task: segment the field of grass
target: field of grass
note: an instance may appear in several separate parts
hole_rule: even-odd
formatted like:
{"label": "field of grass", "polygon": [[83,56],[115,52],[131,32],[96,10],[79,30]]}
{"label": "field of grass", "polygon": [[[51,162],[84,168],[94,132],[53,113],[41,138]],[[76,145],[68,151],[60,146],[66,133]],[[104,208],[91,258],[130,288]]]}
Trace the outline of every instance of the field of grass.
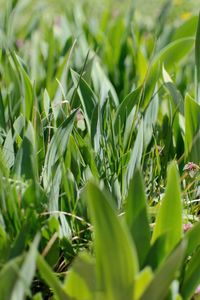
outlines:
{"label": "field of grass", "polygon": [[200,205],[200,19],[198,15],[199,1],[143,1],[137,1],[39,0],[0,0],[0,300],[46,299],[65,300],[177,300],[200,299]]}

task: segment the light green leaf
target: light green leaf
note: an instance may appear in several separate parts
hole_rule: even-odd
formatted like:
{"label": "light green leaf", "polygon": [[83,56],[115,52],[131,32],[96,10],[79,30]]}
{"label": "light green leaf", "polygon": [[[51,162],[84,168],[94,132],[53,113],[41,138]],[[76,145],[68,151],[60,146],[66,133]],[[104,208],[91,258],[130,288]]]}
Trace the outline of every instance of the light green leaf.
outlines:
{"label": "light green leaf", "polygon": [[61,283],[57,278],[53,272],[45,261],[42,256],[38,255],[37,260],[37,265],[39,272],[41,276],[53,291],[57,300],[70,300],[71,298],[67,296]]}
{"label": "light green leaf", "polygon": [[44,166],[44,173],[43,177],[44,185],[45,189],[49,189],[50,186],[49,186],[52,180],[52,170],[53,166],[57,163],[60,157],[62,157],[66,150],[67,145],[69,137],[73,128],[74,121],[76,114],[76,109],[61,125],[56,131],[53,136],[50,143],[46,154]]}
{"label": "light green leaf", "polygon": [[91,257],[86,253],[80,253],[80,254],[76,259],[73,265],[65,279],[64,288],[64,289],[69,296],[70,296],[75,300],[87,300],[91,299],[92,300],[95,298],[94,296],[96,288],[95,268],[94,263],[94,259]]}
{"label": "light green leaf", "polygon": [[96,259],[97,289],[106,295],[104,299],[115,300],[132,299],[134,287],[134,278],[138,269],[138,263],[134,245],[132,242],[125,224],[121,223],[111,205],[114,202],[106,192],[102,192],[95,184],[89,183],[86,189],[85,197],[88,203],[90,213],[93,225],[94,225],[94,234],[95,236],[94,243]]}
{"label": "light green leaf", "polygon": [[197,29],[195,43],[195,55],[196,71],[196,95],[197,101],[200,105],[200,14],[199,12],[199,17]]}
{"label": "light green leaf", "polygon": [[153,277],[153,273],[150,267],[146,267],[136,276],[135,283],[135,287],[134,300],[136,300],[140,299],[141,295],[142,295],[149,284]]}
{"label": "light green leaf", "polygon": [[188,159],[194,162],[199,163],[200,155],[200,125],[199,121],[200,119],[200,105],[195,101],[191,98],[189,94],[187,94],[185,100],[185,147],[186,155],[187,159]]}
{"label": "light green leaf", "polygon": [[139,165],[141,161],[143,150],[143,120],[141,120],[137,134],[136,140],[135,141],[134,146],[131,152],[130,160],[127,167],[126,174],[126,188],[128,188],[130,181],[132,178],[135,170]]}
{"label": "light green leaf", "polygon": [[178,173],[176,164],[175,162],[171,162],[168,168],[167,175],[167,185],[165,194],[161,204],[156,220],[155,228],[154,229],[152,239],[153,244],[159,236],[166,234],[165,241],[165,251],[167,256],[175,245],[180,241],[182,234],[182,206],[180,188],[180,181]]}
{"label": "light green leaf", "polygon": [[151,300],[149,299],[158,300],[165,299],[166,296],[169,290],[169,288],[170,284],[175,277],[176,273],[179,269],[182,263],[187,245],[188,244],[184,241],[173,251],[163,264],[159,267],[150,283],[147,287],[143,294],[140,298],[140,300]]}

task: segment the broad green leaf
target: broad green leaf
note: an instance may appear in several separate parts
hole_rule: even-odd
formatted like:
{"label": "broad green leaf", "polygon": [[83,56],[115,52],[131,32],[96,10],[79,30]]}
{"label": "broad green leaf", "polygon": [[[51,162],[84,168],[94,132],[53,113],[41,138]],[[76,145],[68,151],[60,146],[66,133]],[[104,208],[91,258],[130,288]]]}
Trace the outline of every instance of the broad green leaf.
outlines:
{"label": "broad green leaf", "polygon": [[198,21],[198,17],[196,16],[192,16],[192,17],[185,21],[184,23],[177,27],[172,37],[173,42],[174,41],[178,39],[188,37],[195,36],[195,33]]}
{"label": "broad green leaf", "polygon": [[167,89],[170,94],[173,101],[175,105],[175,111],[177,108],[179,112],[183,115],[184,115],[184,103],[181,93],[180,93],[172,82],[169,82],[165,83],[165,85]]}
{"label": "broad green leaf", "polygon": [[200,14],[199,12],[199,17],[197,29],[196,33],[195,46],[195,55],[196,71],[196,99],[199,104],[200,104]]}
{"label": "broad green leaf", "polygon": [[147,257],[145,261],[145,265],[151,266],[152,270],[156,270],[161,263],[162,263],[163,259],[165,256],[165,251],[166,253],[165,246],[166,234],[159,236],[153,244],[150,249],[148,253]]}
{"label": "broad green leaf", "polygon": [[162,198],[161,206],[158,213],[155,226],[153,233],[152,240],[153,244],[159,236],[166,234],[165,243],[165,251],[167,256],[170,252],[180,240],[182,235],[182,206],[180,188],[180,181],[178,173],[176,163],[172,161],[168,167],[167,176],[167,185],[165,194],[163,200]]}
{"label": "broad green leaf", "polygon": [[100,95],[99,99],[100,97],[101,106],[103,105],[108,95],[108,93],[110,93],[113,100],[114,104],[116,107],[119,105],[119,101],[118,96],[115,90],[113,85],[107,76],[105,72],[97,59],[95,60],[94,61],[91,76],[92,76],[95,93],[101,94]]}
{"label": "broad green leaf", "polygon": [[140,264],[140,268],[143,264],[150,247],[150,233],[149,222],[147,212],[147,206],[145,193],[143,179],[140,171],[137,170],[134,174],[129,186],[128,194],[126,200],[126,221],[137,249],[138,257]]}
{"label": "broad green leaf", "polygon": [[186,254],[187,256],[192,255],[192,251],[193,253],[199,245],[200,247],[200,223],[197,223],[189,230],[187,232],[184,237],[184,238],[187,242],[187,247]]}
{"label": "broad green leaf", "polygon": [[194,162],[199,163],[200,154],[200,126],[199,122],[200,118],[200,105],[195,101],[191,98],[189,94],[187,94],[185,100],[185,147],[186,155],[187,159],[188,159]]}
{"label": "broad green leaf", "polygon": [[87,83],[79,74],[72,70],[71,69],[72,78],[75,86],[78,87],[78,93],[80,100],[80,102],[82,106],[84,111],[87,124],[89,132],[90,132],[90,124],[92,116],[93,110],[94,112],[95,105],[97,102],[97,98],[96,96],[90,87]]}
{"label": "broad green leaf", "polygon": [[23,299],[32,282],[33,278],[35,274],[36,264],[37,250],[39,243],[40,237],[38,234],[33,241],[29,251],[25,257],[21,267],[18,275],[18,279],[13,289],[12,294],[10,300],[14,300]]}
{"label": "broad green leaf", "polygon": [[195,291],[195,290],[200,283],[200,274],[199,270],[200,268],[200,261],[199,256],[200,258],[200,247],[199,247],[190,260],[187,266],[186,267],[185,274],[181,288],[181,294],[183,297],[183,299],[190,300],[192,296]]}
{"label": "broad green leaf", "polygon": [[157,81],[158,81],[160,74],[160,61],[155,59],[155,62],[150,64],[149,68],[145,77],[144,82],[142,87],[141,102],[139,103],[142,108],[145,109],[148,107],[149,103],[151,100],[155,91]]}
{"label": "broad green leaf", "polygon": [[170,255],[166,260],[159,268],[156,272],[153,278],[140,298],[140,300],[150,300],[148,299],[158,300],[165,299],[166,296],[169,290],[169,287],[181,265],[184,258],[185,252],[187,245],[185,241],[178,245],[178,246]]}
{"label": "broad green leaf", "polygon": [[69,37],[67,42],[66,43],[66,47],[65,51],[66,51],[65,55],[62,59],[61,63],[58,66],[56,70],[56,74],[52,77],[54,77],[53,80],[49,86],[47,86],[47,89],[49,93],[51,99],[53,99],[55,96],[58,86],[58,81],[59,81],[64,77],[64,73],[66,73],[68,68],[68,61],[70,57],[70,55],[74,48],[75,44],[76,43],[72,44],[72,39],[73,38]]}
{"label": "broad green leaf", "polygon": [[150,267],[146,267],[136,276],[135,283],[135,288],[134,299],[136,300],[140,299],[140,298],[149,284],[153,277],[154,276],[152,271]]}
{"label": "broad green leaf", "polygon": [[72,300],[65,292],[63,287],[61,283],[50,268],[44,259],[41,255],[38,255],[37,260],[37,266],[40,274],[43,279],[49,286],[53,291],[55,296],[55,299],[60,300]]}
{"label": "broad green leaf", "polygon": [[43,300],[42,295],[41,293],[38,293],[34,295],[32,299],[33,300]]}
{"label": "broad green leaf", "polygon": [[35,273],[35,266],[37,250],[38,245],[39,241],[39,236],[36,236],[32,244],[28,253],[23,257],[18,257],[14,259],[9,261],[3,268],[0,273],[0,291],[2,299],[16,300],[25,298],[25,295],[30,294],[28,291],[30,287],[33,277]]}
{"label": "broad green leaf", "polygon": [[[157,93],[153,98],[149,104],[149,105],[146,110],[144,118],[144,148],[146,149],[151,141],[153,134],[153,129],[155,128],[158,117],[159,103],[159,99]],[[156,88],[155,91],[157,91]]]}
{"label": "broad green leaf", "polygon": [[184,103],[183,98],[180,92],[176,87],[167,71],[165,69],[163,65],[163,78],[165,85],[166,88],[171,96],[172,99],[174,103],[175,108],[174,111],[176,112],[177,108],[181,114],[184,115]]}
{"label": "broad green leaf", "polygon": [[34,129],[31,122],[29,121],[27,129],[21,145],[17,153],[13,168],[13,170],[14,174],[18,177],[22,177],[23,176],[27,179],[33,178],[36,179],[38,175],[37,164],[36,154],[35,143],[35,136]]}
{"label": "broad green leaf", "polygon": [[20,267],[22,263],[22,257],[18,257],[14,259],[9,261],[8,263],[4,265],[0,272],[0,291],[2,299],[11,299],[13,288],[18,278],[18,276],[20,271]]}
{"label": "broad green leaf", "polygon": [[68,295],[74,299],[75,300],[89,300],[89,299],[93,300],[96,288],[95,268],[94,263],[94,259],[91,257],[86,253],[80,253],[80,254],[76,259],[73,264],[73,265],[65,279],[64,285],[64,289]]}
{"label": "broad green leaf", "polygon": [[96,258],[97,290],[105,294],[104,299],[114,300],[132,299],[134,288],[134,278],[138,270],[138,263],[134,245],[129,234],[125,224],[121,223],[111,205],[112,201],[107,193],[101,191],[94,183],[89,183],[86,189],[85,197],[87,201],[93,225],[94,225],[94,243]]}
{"label": "broad green leaf", "polygon": [[160,62],[161,66],[164,62],[164,64],[167,70],[171,68],[181,60],[192,48],[194,44],[194,38],[192,37],[188,37],[186,38],[182,38],[170,43],[157,54],[154,59],[154,64],[158,64]]}
{"label": "broad green leaf", "polygon": [[117,110],[116,113],[114,121],[114,127],[116,136],[120,128],[120,126],[124,126],[125,123],[134,106],[135,105],[139,103],[141,95],[141,86],[126,96],[124,100],[122,101]]}

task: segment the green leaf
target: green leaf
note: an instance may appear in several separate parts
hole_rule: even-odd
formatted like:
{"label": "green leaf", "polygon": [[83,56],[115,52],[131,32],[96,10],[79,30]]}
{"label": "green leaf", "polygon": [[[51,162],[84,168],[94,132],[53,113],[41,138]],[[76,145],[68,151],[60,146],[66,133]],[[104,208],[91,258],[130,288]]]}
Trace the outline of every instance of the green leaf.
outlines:
{"label": "green leaf", "polygon": [[187,241],[187,247],[186,254],[187,256],[191,255],[194,250],[199,246],[200,246],[200,223],[196,223],[190,230],[188,230],[183,239]]}
{"label": "green leaf", "polygon": [[199,14],[198,25],[197,27],[195,43],[195,58],[196,74],[196,95],[197,101],[200,105],[200,12]]}
{"label": "green leaf", "polygon": [[167,256],[175,245],[180,241],[182,234],[182,206],[180,188],[180,181],[178,173],[176,164],[175,162],[171,162],[168,168],[167,175],[167,184],[166,191],[159,210],[156,220],[155,228],[154,229],[152,239],[152,243],[155,242],[158,237],[166,233],[165,244],[165,251]]}
{"label": "green leaf", "polygon": [[141,267],[143,264],[150,247],[150,233],[149,222],[147,212],[147,207],[143,179],[140,171],[136,171],[130,183],[128,193],[126,200],[126,221],[137,249],[138,257]]}
{"label": "green leaf", "polygon": [[9,261],[7,264],[5,264],[1,270],[0,275],[0,291],[2,299],[11,299],[12,292],[20,271],[20,267],[22,262],[22,257],[18,257],[14,259]]}
{"label": "green leaf", "polygon": [[6,136],[6,137],[3,148],[4,156],[7,165],[10,169],[13,166],[15,158],[14,148],[14,144],[11,130],[9,130]]}
{"label": "green leaf", "polygon": [[38,245],[39,241],[39,236],[37,235],[34,240],[30,248],[29,252],[25,256],[23,260],[23,257],[18,257],[14,259],[9,261],[3,268],[0,273],[0,291],[2,299],[16,300],[20,299],[24,299],[25,295],[29,294],[30,296],[29,290],[33,277],[35,273],[35,266],[37,250]]}
{"label": "green leaf", "polygon": [[36,264],[37,248],[39,244],[40,236],[38,235],[37,234],[31,246],[29,251],[25,257],[25,258],[20,269],[20,271],[18,275],[18,279],[14,287],[10,300],[14,300],[23,299],[25,294],[27,293],[27,289],[29,289],[35,274]]}
{"label": "green leaf", "polygon": [[5,118],[5,114],[3,101],[1,91],[0,94],[0,128],[4,128],[5,130],[6,123]]}
{"label": "green leaf", "polygon": [[199,273],[200,265],[200,258],[199,260],[200,254],[200,249],[199,247],[190,260],[188,264],[188,266],[186,266],[185,276],[184,277],[183,282],[181,286],[181,294],[183,297],[183,299],[187,299],[187,300],[191,299],[192,296],[200,282],[200,271]]}
{"label": "green leaf", "polygon": [[129,163],[128,164],[126,172],[126,184],[127,184],[126,188],[128,188],[130,181],[132,178],[136,168],[139,167],[141,161],[143,150],[143,118],[140,123],[133,149],[132,149]]}
{"label": "green leaf", "polygon": [[52,181],[52,170],[54,166],[58,161],[64,154],[65,153],[69,137],[73,128],[74,121],[76,114],[77,110],[75,110],[61,125],[56,131],[52,138],[47,151],[45,159],[43,180],[45,189],[49,189],[51,185]]}
{"label": "green leaf", "polygon": [[150,267],[147,267],[141,271],[136,277],[135,282],[135,287],[134,300],[138,300],[144,292],[144,291],[147,287],[153,278],[153,273]]}
{"label": "green leaf", "polygon": [[91,257],[86,253],[80,253],[80,254],[76,259],[73,265],[65,279],[64,288],[67,294],[75,300],[89,300],[89,299],[93,300],[95,297],[94,298],[96,288],[95,267],[94,263],[94,259]]}
{"label": "green leaf", "polygon": [[81,105],[82,105],[85,114],[86,122],[88,127],[89,133],[90,131],[90,124],[92,116],[93,110],[94,112],[95,105],[97,102],[97,98],[96,96],[90,87],[87,83],[79,74],[72,70],[71,69],[72,78],[74,83],[77,88],[78,86],[78,93]]}
{"label": "green leaf", "polygon": [[129,234],[125,224],[121,223],[111,205],[113,201],[107,193],[101,191],[94,183],[88,183],[86,190],[85,197],[88,203],[90,213],[93,225],[94,225],[94,234],[95,236],[94,243],[96,259],[97,289],[105,295],[104,299],[114,300],[132,299],[134,287],[134,278],[138,269],[138,263],[134,245]]}
{"label": "green leaf", "polygon": [[17,153],[13,168],[13,170],[14,174],[18,177],[22,177],[23,176],[27,179],[34,178],[36,179],[38,175],[37,164],[35,148],[35,136],[33,127],[31,122],[28,123],[28,127],[27,129],[20,148]]}
{"label": "green leaf", "polygon": [[200,105],[195,101],[191,98],[189,94],[187,94],[185,100],[185,147],[186,155],[187,159],[188,159],[194,162],[199,163],[200,153],[200,122],[199,124],[200,116]]}
{"label": "green leaf", "polygon": [[37,265],[40,275],[53,291],[56,299],[59,300],[72,300],[71,298],[67,296],[61,283],[57,278],[53,272],[45,261],[41,255],[38,255],[37,260]]}
{"label": "green leaf", "polygon": [[13,52],[11,52],[11,57],[12,55],[13,60],[18,71],[21,76],[22,82],[23,84],[24,100],[22,104],[22,111],[27,120],[29,120],[31,119],[33,106],[34,100],[34,92],[32,84],[28,75],[22,65],[18,56]]}
{"label": "green leaf", "polygon": [[117,136],[119,128],[124,125],[126,121],[134,106],[135,105],[139,103],[141,95],[141,87],[139,87],[133,91],[126,96],[117,109],[114,121],[114,127],[115,133]]}
{"label": "green leaf", "polygon": [[182,38],[170,43],[158,53],[154,59],[154,64],[160,63],[161,66],[164,62],[164,64],[167,70],[171,68],[181,60],[192,48],[194,44],[194,38],[192,37],[188,37],[186,38]]}
{"label": "green leaf", "polygon": [[178,39],[183,38],[190,37],[195,35],[196,27],[197,29],[198,18],[197,16],[193,16],[187,20],[182,24],[179,26],[178,26],[173,35],[172,39],[173,41]]}
{"label": "green leaf", "polygon": [[67,42],[66,42],[67,47],[65,55],[62,59],[61,63],[58,66],[56,70],[56,74],[53,77],[53,78],[47,87],[47,89],[49,93],[50,99],[52,99],[55,97],[57,89],[58,89],[58,81],[60,81],[64,76],[68,69],[68,62],[70,58],[70,56],[74,48],[75,44],[74,42],[72,45],[72,37],[69,37]]}
{"label": "green leaf", "polygon": [[140,299],[141,300],[151,300],[149,299],[158,300],[165,299],[166,296],[169,290],[169,287],[172,281],[175,277],[176,273],[179,269],[182,263],[187,245],[188,244],[184,241],[174,250],[166,260],[159,268],[156,272],[152,280],[142,295]]}

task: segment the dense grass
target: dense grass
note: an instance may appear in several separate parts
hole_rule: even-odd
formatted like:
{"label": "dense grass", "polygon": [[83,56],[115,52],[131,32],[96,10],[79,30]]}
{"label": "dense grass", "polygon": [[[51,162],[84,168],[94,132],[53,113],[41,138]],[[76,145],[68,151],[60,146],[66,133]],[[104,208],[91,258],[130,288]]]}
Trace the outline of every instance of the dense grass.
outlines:
{"label": "dense grass", "polygon": [[128,299],[135,300],[190,299],[197,296],[195,292],[200,282],[199,265],[200,226],[199,222],[200,102],[200,21],[195,10],[197,3],[189,1],[180,7],[179,1],[168,1],[159,6],[153,0],[151,18],[148,6],[135,5],[131,2],[122,3],[78,1],[39,1],[0,1],[0,68],[0,300],[36,299],[117,300]]}

